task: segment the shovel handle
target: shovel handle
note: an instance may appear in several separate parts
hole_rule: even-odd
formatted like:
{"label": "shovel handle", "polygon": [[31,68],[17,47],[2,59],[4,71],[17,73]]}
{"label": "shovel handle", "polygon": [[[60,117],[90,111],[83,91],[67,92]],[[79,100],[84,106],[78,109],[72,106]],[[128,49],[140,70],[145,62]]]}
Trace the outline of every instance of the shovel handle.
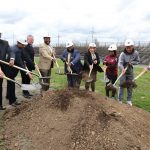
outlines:
{"label": "shovel handle", "polygon": [[[18,66],[15,65],[11,66],[22,71],[27,72],[25,73],[30,73],[39,77],[40,76],[35,73],[27,70]],[[9,65],[9,63],[2,60],[0,60],[0,62],[4,64]]]}
{"label": "shovel handle", "polygon": [[136,80],[148,71],[145,70],[144,69],[141,73],[134,78],[134,82]]}
{"label": "shovel handle", "polygon": [[37,64],[35,62],[35,67],[38,72],[39,76],[42,77],[41,73]]}
{"label": "shovel handle", "polygon": [[[114,86],[115,86],[119,79],[123,76],[123,72],[122,72],[117,79],[113,85]],[[128,65],[125,69],[125,73],[126,71],[128,67]]]}
{"label": "shovel handle", "polygon": [[3,76],[3,78],[9,81],[13,82],[17,84],[21,87],[21,84],[14,80],[5,76]]}
{"label": "shovel handle", "polygon": [[89,75],[88,76],[90,77],[93,69],[93,65],[92,63],[92,68],[90,68]]}

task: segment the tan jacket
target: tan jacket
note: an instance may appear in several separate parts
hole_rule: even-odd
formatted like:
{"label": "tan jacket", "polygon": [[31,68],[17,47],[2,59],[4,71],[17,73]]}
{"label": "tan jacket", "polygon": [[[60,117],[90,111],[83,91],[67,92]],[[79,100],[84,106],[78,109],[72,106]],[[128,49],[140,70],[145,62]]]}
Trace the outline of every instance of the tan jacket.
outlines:
{"label": "tan jacket", "polygon": [[39,69],[48,70],[51,68],[52,60],[53,55],[55,52],[53,47],[49,46],[44,43],[44,44],[41,45],[39,49],[39,64],[38,62]]}

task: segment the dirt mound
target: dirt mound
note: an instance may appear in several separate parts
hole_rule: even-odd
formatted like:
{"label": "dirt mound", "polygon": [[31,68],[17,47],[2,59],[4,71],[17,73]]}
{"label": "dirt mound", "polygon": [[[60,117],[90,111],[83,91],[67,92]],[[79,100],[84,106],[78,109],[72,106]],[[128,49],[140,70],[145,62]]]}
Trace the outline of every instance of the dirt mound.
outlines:
{"label": "dirt mound", "polygon": [[115,101],[107,100],[100,95],[90,92],[89,94],[85,91],[59,90],[57,91],[49,91],[45,93],[43,97],[38,96],[33,98],[31,102],[25,102],[20,106],[14,109],[9,111],[4,115],[5,125],[4,137],[6,141],[7,148],[13,150],[19,149],[24,150],[89,150],[87,149],[96,150],[150,150],[150,129],[149,131],[150,123],[150,113],[143,110],[135,107],[131,107],[125,104],[120,104]]}

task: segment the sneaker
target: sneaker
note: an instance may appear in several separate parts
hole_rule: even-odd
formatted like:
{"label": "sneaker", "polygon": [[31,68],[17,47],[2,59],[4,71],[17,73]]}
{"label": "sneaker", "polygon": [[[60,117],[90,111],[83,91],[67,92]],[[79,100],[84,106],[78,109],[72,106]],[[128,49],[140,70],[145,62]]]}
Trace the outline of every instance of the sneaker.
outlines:
{"label": "sneaker", "polygon": [[5,110],[6,108],[2,106],[0,106],[0,110]]}
{"label": "sneaker", "polygon": [[122,104],[122,101],[120,100],[117,101],[121,104]]}
{"label": "sneaker", "polygon": [[131,106],[132,106],[132,102],[131,101],[127,101],[127,104]]}

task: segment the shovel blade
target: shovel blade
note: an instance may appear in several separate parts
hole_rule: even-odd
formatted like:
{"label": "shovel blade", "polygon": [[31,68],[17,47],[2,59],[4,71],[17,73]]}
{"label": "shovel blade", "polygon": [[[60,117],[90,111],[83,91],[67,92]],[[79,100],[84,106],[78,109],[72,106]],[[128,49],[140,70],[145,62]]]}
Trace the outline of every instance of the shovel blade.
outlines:
{"label": "shovel blade", "polygon": [[87,79],[86,82],[89,83],[93,81],[93,79],[89,78],[91,79]]}
{"label": "shovel blade", "polygon": [[22,84],[21,87],[22,90],[32,90],[30,91],[35,90],[41,89],[41,85],[39,84]]}

